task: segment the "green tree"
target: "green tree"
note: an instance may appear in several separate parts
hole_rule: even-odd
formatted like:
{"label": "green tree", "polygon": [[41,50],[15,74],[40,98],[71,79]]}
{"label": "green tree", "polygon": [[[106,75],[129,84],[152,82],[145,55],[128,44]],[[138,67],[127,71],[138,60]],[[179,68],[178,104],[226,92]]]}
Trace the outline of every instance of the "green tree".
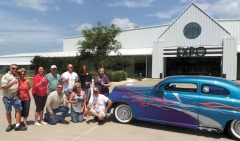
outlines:
{"label": "green tree", "polygon": [[129,66],[132,66],[134,63],[134,61],[132,57],[128,57],[119,55],[115,57],[110,57],[106,60],[108,61],[104,61],[104,67],[115,70],[124,70],[125,72],[125,68]]}
{"label": "green tree", "polygon": [[[113,23],[110,27],[104,26],[99,22],[97,22],[97,26],[90,29],[88,28],[82,30],[82,34],[84,38],[84,40],[78,42],[79,47],[78,48],[80,54],[79,58],[81,59],[79,60],[83,60],[92,66],[94,66],[95,70],[96,70],[101,67],[102,63],[107,59],[111,51],[113,51],[118,54],[120,53],[118,51],[121,47],[121,43],[116,40],[115,38],[118,34],[122,32],[122,30],[118,27],[116,27]],[[85,61],[87,60],[92,60],[90,61]]]}

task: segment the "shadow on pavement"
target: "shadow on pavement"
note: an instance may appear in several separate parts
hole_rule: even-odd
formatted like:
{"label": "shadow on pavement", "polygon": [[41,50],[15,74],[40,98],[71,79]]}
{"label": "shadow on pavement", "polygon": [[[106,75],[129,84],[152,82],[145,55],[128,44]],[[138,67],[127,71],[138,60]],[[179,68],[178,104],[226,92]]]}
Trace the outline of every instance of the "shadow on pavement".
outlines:
{"label": "shadow on pavement", "polygon": [[[228,133],[224,131],[223,133],[218,133],[205,131],[197,130],[181,127],[173,126],[162,124],[149,122],[137,120],[133,120],[130,124],[130,125],[145,128],[149,128],[157,130],[162,130],[171,132],[175,132],[183,134],[187,134],[206,137],[217,139],[221,139],[222,138],[232,140],[232,139],[228,134]],[[114,122],[120,124],[115,118],[113,114],[110,114],[108,118],[109,121]]]}

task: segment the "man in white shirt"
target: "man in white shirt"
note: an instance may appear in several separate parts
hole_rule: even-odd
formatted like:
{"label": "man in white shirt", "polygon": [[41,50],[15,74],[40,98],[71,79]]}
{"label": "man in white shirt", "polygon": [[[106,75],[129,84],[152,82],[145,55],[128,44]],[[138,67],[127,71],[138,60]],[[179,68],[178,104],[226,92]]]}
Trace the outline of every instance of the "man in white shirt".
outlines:
{"label": "man in white shirt", "polygon": [[99,91],[97,87],[96,86],[93,90],[94,93],[92,97],[90,98],[89,103],[87,107],[87,114],[92,115],[90,116],[94,116],[96,117],[93,119],[97,120],[98,118],[99,122],[102,122],[106,116],[106,114],[108,110],[111,106],[112,105],[112,101],[107,97],[105,95],[99,94]]}
{"label": "man in white shirt", "polygon": [[78,80],[78,76],[77,73],[73,72],[73,66],[72,64],[68,64],[68,68],[67,66],[68,71],[64,72],[61,77],[61,79],[64,85],[64,93],[66,96],[68,100],[69,98],[71,93],[74,85]]}

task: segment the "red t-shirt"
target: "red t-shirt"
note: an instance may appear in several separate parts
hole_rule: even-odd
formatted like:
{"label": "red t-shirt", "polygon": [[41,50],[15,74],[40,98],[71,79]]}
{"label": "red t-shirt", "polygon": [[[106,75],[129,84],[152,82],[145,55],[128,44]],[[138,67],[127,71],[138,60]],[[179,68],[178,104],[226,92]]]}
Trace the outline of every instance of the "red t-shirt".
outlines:
{"label": "red t-shirt", "polygon": [[[37,74],[33,77],[33,81],[32,94],[35,94],[39,96],[46,96],[47,94],[47,86],[48,82],[45,76],[43,75]],[[42,84],[38,87],[36,86],[42,79],[44,80]]]}
{"label": "red t-shirt", "polygon": [[18,95],[18,96],[21,101],[25,101],[30,99],[29,90],[28,89],[28,85],[26,81],[26,79],[22,81],[22,80],[19,79]]}

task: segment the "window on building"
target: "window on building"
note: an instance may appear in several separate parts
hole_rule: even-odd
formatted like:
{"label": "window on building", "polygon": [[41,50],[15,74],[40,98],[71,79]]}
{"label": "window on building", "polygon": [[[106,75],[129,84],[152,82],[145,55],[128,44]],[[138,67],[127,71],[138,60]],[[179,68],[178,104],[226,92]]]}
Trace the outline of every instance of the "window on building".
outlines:
{"label": "window on building", "polygon": [[208,94],[223,95],[229,95],[230,93],[227,89],[217,86],[213,85],[203,84],[201,87],[201,92],[204,94]]}
{"label": "window on building", "polygon": [[183,32],[185,37],[189,39],[194,39],[198,37],[201,33],[201,27],[198,23],[192,22],[190,23],[188,23],[184,28]]}

